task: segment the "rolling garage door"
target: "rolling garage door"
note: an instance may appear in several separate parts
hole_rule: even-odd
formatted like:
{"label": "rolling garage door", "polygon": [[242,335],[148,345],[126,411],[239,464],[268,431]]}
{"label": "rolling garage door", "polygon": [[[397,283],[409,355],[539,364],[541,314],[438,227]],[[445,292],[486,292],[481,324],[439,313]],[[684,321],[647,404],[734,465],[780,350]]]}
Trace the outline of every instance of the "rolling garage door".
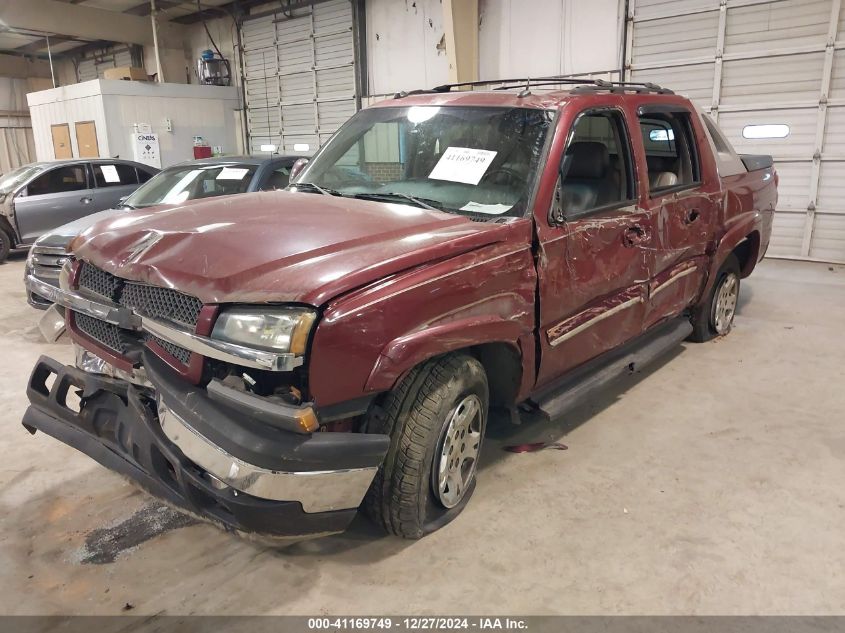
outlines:
{"label": "rolling garage door", "polygon": [[353,32],[353,10],[351,0],[332,0],[287,13],[282,11],[245,20],[242,28],[243,62],[250,151],[259,152],[262,146],[275,145],[280,153],[311,153],[357,110],[355,55]]}
{"label": "rolling garage door", "polygon": [[780,194],[769,255],[845,263],[845,11],[838,0],[629,0],[626,61],[629,79],[659,83],[689,96],[714,117],[740,153],[765,153],[774,155],[780,179]]}
{"label": "rolling garage door", "polygon": [[89,53],[77,60],[76,67],[77,81],[82,82],[103,77],[106,69],[127,66],[140,66],[138,54],[134,55],[130,47],[110,47]]}

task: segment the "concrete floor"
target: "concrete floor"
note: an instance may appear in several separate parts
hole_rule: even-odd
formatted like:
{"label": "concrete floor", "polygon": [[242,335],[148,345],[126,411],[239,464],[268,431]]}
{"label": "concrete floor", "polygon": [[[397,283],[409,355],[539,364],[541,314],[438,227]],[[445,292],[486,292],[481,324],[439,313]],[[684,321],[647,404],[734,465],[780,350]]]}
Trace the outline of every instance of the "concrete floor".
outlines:
{"label": "concrete floor", "polygon": [[[766,260],[744,285],[735,329],[727,338],[703,345],[686,344],[660,365],[558,422],[498,428],[486,444],[478,491],[462,517],[439,532],[415,543],[384,536],[359,516],[348,533],[279,551],[263,548],[182,518],[84,456],[44,435],[30,436],[19,424],[26,405],[23,387],[39,353],[71,360],[68,344],[44,344],[34,325],[39,315],[26,305],[21,280],[24,259],[19,255],[0,267],[0,407],[4,424],[0,452],[0,614],[115,614],[131,607],[132,614],[374,614],[393,613],[540,614],[825,614],[845,612],[845,335],[845,267]],[[562,439],[570,450],[512,454],[501,450],[508,443]]]}

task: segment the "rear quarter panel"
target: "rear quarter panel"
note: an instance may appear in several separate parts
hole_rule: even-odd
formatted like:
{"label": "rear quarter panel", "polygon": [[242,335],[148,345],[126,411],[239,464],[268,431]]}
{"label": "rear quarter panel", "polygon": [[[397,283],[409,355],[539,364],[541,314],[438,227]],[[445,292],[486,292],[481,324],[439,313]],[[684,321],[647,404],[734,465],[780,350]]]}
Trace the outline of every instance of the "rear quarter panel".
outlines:
{"label": "rear quarter panel", "polygon": [[337,298],[326,305],[312,339],[308,371],[310,397],[321,407],[389,390],[414,366],[431,357],[477,344],[499,342],[507,344],[524,360],[520,391],[530,388],[533,378],[534,339],[533,334],[536,279],[531,248],[531,221],[521,218],[508,226],[503,240],[476,250],[397,274]]}
{"label": "rear quarter panel", "polygon": [[750,255],[741,272],[743,277],[747,277],[766,252],[771,236],[773,218],[777,202],[777,188],[774,167],[726,177],[722,179],[724,195],[721,220],[716,229],[715,235],[716,243],[715,255],[711,264],[711,271],[705,293],[714,282],[715,274],[728,256],[747,237],[750,241]]}

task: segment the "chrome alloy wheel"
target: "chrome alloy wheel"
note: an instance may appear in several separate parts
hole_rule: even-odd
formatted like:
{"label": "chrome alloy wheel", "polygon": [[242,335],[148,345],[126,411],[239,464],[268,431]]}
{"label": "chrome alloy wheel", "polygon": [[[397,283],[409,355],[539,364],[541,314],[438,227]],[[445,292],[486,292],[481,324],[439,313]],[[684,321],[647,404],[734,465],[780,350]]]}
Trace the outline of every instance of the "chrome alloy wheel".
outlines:
{"label": "chrome alloy wheel", "polygon": [[483,411],[481,401],[478,396],[471,394],[462,399],[452,411],[441,440],[438,460],[434,460],[432,467],[432,483],[439,501],[445,508],[452,508],[460,502],[468,489],[476,468],[480,449]]}
{"label": "chrome alloy wheel", "polygon": [[738,298],[739,280],[736,274],[731,272],[724,277],[717,291],[712,320],[713,326],[716,333],[720,335],[726,334],[730,329],[735,313]]}

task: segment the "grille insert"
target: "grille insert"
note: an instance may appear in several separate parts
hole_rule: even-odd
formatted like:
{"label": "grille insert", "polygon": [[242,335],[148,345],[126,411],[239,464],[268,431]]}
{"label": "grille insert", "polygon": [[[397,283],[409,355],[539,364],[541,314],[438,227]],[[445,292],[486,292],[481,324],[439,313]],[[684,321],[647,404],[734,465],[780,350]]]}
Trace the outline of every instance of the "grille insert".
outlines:
{"label": "grille insert", "polygon": [[74,315],[75,323],[78,329],[92,339],[100,343],[106,347],[118,353],[123,354],[126,350],[126,345],[121,336],[121,331],[119,327],[81,313],[75,312]]}
{"label": "grille insert", "polygon": [[[79,276],[79,288],[85,292],[92,293],[129,308],[139,315],[153,319],[169,321],[193,330],[196,326],[203,305],[200,300],[172,289],[159,287],[122,279],[83,261]],[[189,365],[192,355],[189,350],[148,333],[141,336],[95,318],[79,313],[75,313],[76,326],[84,334],[111,350],[124,355],[144,344],[153,341],[175,359],[184,365]]]}
{"label": "grille insert", "polygon": [[120,279],[115,276],[87,263],[82,263],[79,279],[79,284],[80,288],[84,289],[113,301],[115,300],[120,283]]}
{"label": "grille insert", "polygon": [[119,303],[134,310],[143,316],[147,316],[155,319],[167,319],[193,328],[196,324],[203,304],[200,300],[171,289],[126,281],[120,296]]}
{"label": "grille insert", "polygon": [[148,342],[153,341],[184,365],[188,365],[191,358],[191,353],[189,350],[153,335],[148,335],[146,339]]}

